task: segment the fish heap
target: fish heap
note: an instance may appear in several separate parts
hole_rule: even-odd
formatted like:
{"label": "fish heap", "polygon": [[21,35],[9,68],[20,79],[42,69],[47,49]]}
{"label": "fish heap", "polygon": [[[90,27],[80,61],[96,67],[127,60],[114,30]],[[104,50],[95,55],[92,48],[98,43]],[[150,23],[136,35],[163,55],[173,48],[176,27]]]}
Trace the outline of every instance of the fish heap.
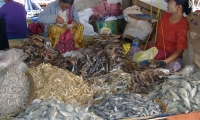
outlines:
{"label": "fish heap", "polygon": [[200,80],[195,78],[182,78],[184,79],[178,78],[180,79],[168,79],[162,84],[156,87],[156,88],[154,91],[150,92],[148,96],[150,99],[155,97],[159,98],[167,105],[167,109],[168,109],[167,113],[175,114],[178,113],[186,113],[194,111],[200,110]]}
{"label": "fish heap", "polygon": [[25,39],[24,42],[23,46],[21,47],[24,51],[24,52],[28,54],[30,56],[24,61],[28,66],[29,67],[35,67],[41,64],[42,63],[49,63],[55,66],[57,66],[63,69],[71,70],[70,69],[72,68],[72,64],[71,64],[70,60],[64,58],[61,53],[57,50],[53,49],[50,42],[45,38],[38,35],[33,35],[35,36],[30,36],[30,37]]}
{"label": "fish heap", "polygon": [[28,101],[29,89],[29,85],[30,83],[27,76],[19,70],[14,68],[8,67],[4,69],[0,69],[0,104],[0,116],[5,116],[13,113],[18,111],[22,108],[23,108],[27,101]]}
{"label": "fish heap", "polygon": [[99,117],[94,114],[95,113],[89,112],[85,112],[84,108],[78,107],[79,106],[75,106],[68,104],[62,103],[62,102],[51,99],[46,99],[48,100],[39,101],[32,104],[23,112],[19,114],[19,115],[12,119],[15,120],[29,120],[33,119],[38,120],[101,120],[103,119]]}
{"label": "fish heap", "polygon": [[28,71],[33,77],[35,84],[36,99],[37,98],[43,100],[53,98],[60,101],[64,101],[63,102],[75,105],[82,105],[87,103],[89,99],[91,99],[93,96],[93,90],[83,81],[82,77],[77,76],[66,70],[60,69],[58,67],[50,65],[51,64],[42,64],[37,67],[33,68],[32,68]]}
{"label": "fish heap", "polygon": [[81,75],[83,78],[87,78],[92,77],[103,75],[109,73],[109,71],[121,65],[126,59],[125,52],[123,47],[119,42],[106,41],[108,42],[97,42],[90,46],[80,51],[85,57],[81,58],[76,58],[72,60],[71,59],[73,66],[71,71],[75,74],[77,75]]}
{"label": "fish heap", "polygon": [[143,93],[147,93],[153,90],[155,86],[156,86],[164,82],[164,79],[163,79],[158,76],[168,76],[168,74],[161,71],[157,69],[151,69],[153,68],[145,69],[145,68],[140,66],[136,63],[131,61],[126,61],[121,67],[121,69],[125,71],[126,72],[131,74],[132,79],[134,79],[135,83],[133,87],[134,88],[134,92],[141,93],[139,92]]}
{"label": "fish heap", "polygon": [[133,91],[133,86],[134,82],[132,78],[131,80],[131,75],[129,73],[125,73],[125,72],[119,69],[115,69],[115,70],[110,71],[110,73],[108,74],[96,77],[92,77],[85,80],[89,83],[89,85],[93,90],[95,95],[99,96],[95,98],[95,101],[101,99],[108,94],[115,93],[129,93]]}
{"label": "fish heap", "polygon": [[139,94],[111,94],[113,95],[109,95],[106,99],[104,99],[98,104],[94,104],[93,108],[92,109],[96,115],[97,115],[103,118],[103,119],[110,120],[128,118],[136,118],[140,117],[149,116],[158,115],[163,113],[160,106],[157,102],[153,100],[149,100],[148,97],[143,96]]}
{"label": "fish heap", "polygon": [[120,36],[111,36],[103,38],[101,36],[99,41],[97,38],[96,41],[89,46],[85,48],[80,50],[84,57],[82,58],[63,57],[61,53],[57,50],[56,50],[51,47],[51,43],[46,39],[40,36],[32,36],[32,37],[25,39],[22,48],[29,56],[25,61],[25,62],[29,67],[33,67],[37,66],[42,63],[49,63],[54,66],[58,66],[60,68],[71,71],[72,72],[77,75],[80,75],[85,78],[106,74],[115,67],[121,65],[124,60],[126,60],[125,52],[123,46],[121,45],[119,40],[117,38]]}

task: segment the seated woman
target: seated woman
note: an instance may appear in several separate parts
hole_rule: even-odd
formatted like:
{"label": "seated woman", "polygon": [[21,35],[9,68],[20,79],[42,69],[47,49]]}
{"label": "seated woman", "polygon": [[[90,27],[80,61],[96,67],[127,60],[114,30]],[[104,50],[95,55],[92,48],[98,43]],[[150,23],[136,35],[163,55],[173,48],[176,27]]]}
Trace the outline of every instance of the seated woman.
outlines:
{"label": "seated woman", "polygon": [[[169,0],[168,3],[168,12],[164,13],[163,14],[158,24],[157,29],[157,33],[158,33],[151,42],[148,47],[149,48],[155,45],[156,46],[158,50],[158,54],[156,55],[154,59],[156,60],[160,60],[164,61],[167,65],[167,67],[171,72],[175,72],[180,70],[182,67],[182,59],[181,59],[183,51],[188,48],[187,43],[187,39],[188,23],[186,19],[183,15],[185,12],[185,14],[189,14],[191,10],[188,7],[188,0]],[[155,37],[156,39],[156,44],[155,41]]]}
{"label": "seated woman", "polygon": [[25,9],[22,4],[19,3],[12,0],[4,0],[5,2],[5,3],[0,9],[0,18],[1,18],[5,19],[6,23],[6,31],[8,39],[19,39],[26,38],[27,36],[27,31],[26,14],[27,14],[25,10]]}
{"label": "seated woman", "polygon": [[[84,27],[83,29],[83,25],[79,24],[79,19],[78,14],[74,5],[73,6],[74,0],[56,0],[48,5],[44,10],[43,12],[39,14],[38,18],[38,22],[46,23],[45,24],[45,34],[48,33],[48,36],[51,40],[54,48],[56,48],[62,53],[64,53],[73,50],[82,46],[83,46],[83,35],[80,33],[83,33]],[[56,23],[59,24],[72,24],[72,32],[71,29],[67,29],[63,31],[63,27],[58,26],[60,25],[55,25]],[[79,35],[76,34],[79,33]],[[74,39],[73,37],[74,35]]]}

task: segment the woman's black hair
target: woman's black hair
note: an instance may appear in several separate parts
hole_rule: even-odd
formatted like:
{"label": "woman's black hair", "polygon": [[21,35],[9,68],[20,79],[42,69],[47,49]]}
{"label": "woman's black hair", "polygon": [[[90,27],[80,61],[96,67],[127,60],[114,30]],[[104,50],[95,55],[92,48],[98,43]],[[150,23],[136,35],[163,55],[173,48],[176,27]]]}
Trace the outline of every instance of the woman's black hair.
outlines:
{"label": "woman's black hair", "polygon": [[[189,4],[188,0],[174,0],[176,3],[176,5],[181,5],[183,9],[183,13],[185,13],[187,15],[191,13],[192,8],[190,7],[189,9]],[[168,3],[170,0],[167,0]]]}
{"label": "woman's black hair", "polygon": [[59,0],[59,2],[68,3],[66,4],[71,4],[71,6],[74,2],[74,0]]}

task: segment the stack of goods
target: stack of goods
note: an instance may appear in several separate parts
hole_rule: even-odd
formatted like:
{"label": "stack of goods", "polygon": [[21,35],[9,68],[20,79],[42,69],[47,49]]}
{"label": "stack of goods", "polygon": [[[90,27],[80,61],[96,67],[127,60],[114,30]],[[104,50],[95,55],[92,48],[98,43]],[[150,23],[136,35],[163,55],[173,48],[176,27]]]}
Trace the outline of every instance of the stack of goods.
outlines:
{"label": "stack of goods", "polygon": [[30,69],[29,72],[33,77],[35,83],[36,91],[36,98],[43,100],[53,98],[57,100],[63,101],[63,102],[75,105],[83,105],[87,103],[89,99],[91,99],[93,96],[93,92],[91,88],[85,83],[81,77],[77,76],[66,70],[60,69],[58,67],[50,65],[51,64],[42,64],[37,67]]}
{"label": "stack of goods", "polygon": [[30,83],[26,74],[21,72],[20,70],[9,67],[8,68],[2,69],[0,71],[0,104],[0,116],[5,116],[13,114],[18,111],[22,108],[24,108],[28,100],[28,96],[30,91],[29,86]]}
{"label": "stack of goods", "polygon": [[47,100],[39,101],[30,105],[25,111],[21,113],[16,117],[12,120],[28,120],[32,119],[45,120],[82,120],[102,120],[101,118],[97,116],[93,113],[91,113],[85,112],[83,108],[75,106],[68,104],[62,103],[62,102],[51,99],[49,99]]}
{"label": "stack of goods", "polygon": [[94,113],[103,118],[107,120],[121,119],[126,118],[135,118],[149,116],[159,115],[163,113],[163,112],[159,104],[154,100],[149,100],[148,97],[141,96],[140,94],[114,94],[107,97],[107,98],[102,100],[99,104],[94,104],[93,109]]}
{"label": "stack of goods", "polygon": [[185,78],[183,79],[170,79],[166,80],[163,84],[158,86],[155,90],[150,93],[149,96],[151,98],[157,97],[161,99],[167,106],[168,111],[166,112],[174,114],[179,113],[186,113],[194,111],[200,110],[200,80],[193,78]]}

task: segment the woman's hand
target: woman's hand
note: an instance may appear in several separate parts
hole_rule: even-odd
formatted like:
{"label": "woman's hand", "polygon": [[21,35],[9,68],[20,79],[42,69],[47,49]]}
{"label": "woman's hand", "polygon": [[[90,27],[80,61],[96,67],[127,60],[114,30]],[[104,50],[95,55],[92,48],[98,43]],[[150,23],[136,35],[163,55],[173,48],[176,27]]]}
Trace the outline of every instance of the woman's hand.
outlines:
{"label": "woman's hand", "polygon": [[57,15],[56,21],[57,23],[62,24],[64,23],[64,19],[62,17],[58,16]]}
{"label": "woman's hand", "polygon": [[74,20],[73,19],[72,24],[73,27],[77,25],[77,22]]}

